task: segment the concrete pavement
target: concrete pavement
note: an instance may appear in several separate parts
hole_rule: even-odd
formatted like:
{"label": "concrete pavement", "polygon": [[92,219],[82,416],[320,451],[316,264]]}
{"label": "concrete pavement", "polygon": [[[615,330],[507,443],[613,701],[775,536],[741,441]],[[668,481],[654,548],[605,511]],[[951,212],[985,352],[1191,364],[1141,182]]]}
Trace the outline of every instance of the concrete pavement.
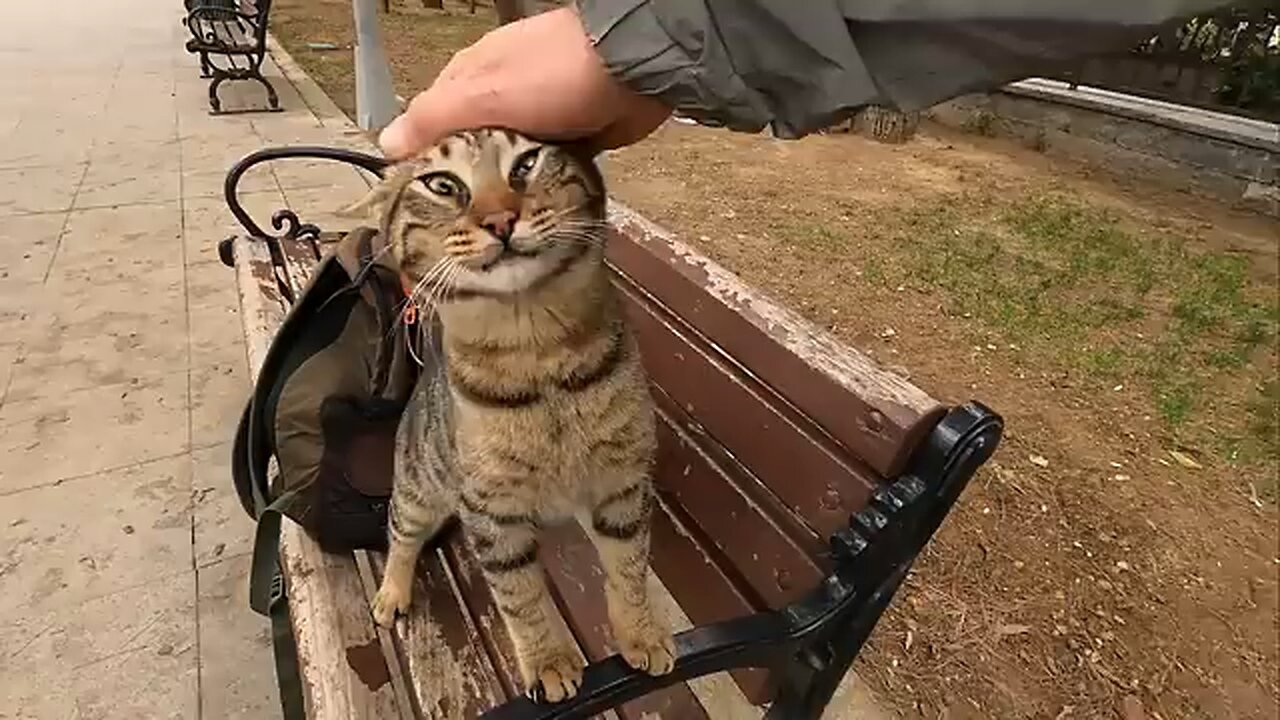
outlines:
{"label": "concrete pavement", "polygon": [[[221,197],[223,177],[231,164],[252,150],[277,143],[370,146],[333,104],[284,57],[266,67],[286,112],[208,116],[207,85],[186,52],[179,0],[115,0],[110,4],[47,0],[0,3],[0,426],[0,720],[63,718],[278,718],[268,623],[248,610],[246,579],[252,527],[235,498],[228,468],[229,442],[248,390],[247,367],[232,273],[217,261],[216,241],[240,230]],[[283,163],[257,169],[241,181],[244,205],[263,227],[274,209],[292,207],[306,221],[334,228],[334,211],[358,198],[365,185],[358,172],[329,164]],[[847,682],[826,716],[883,717],[860,683]],[[223,85],[224,107],[265,106],[263,92],[254,82]]]}
{"label": "concrete pavement", "polygon": [[[179,0],[115,0],[110,3],[49,1],[0,3],[0,391],[0,718],[266,718],[278,715],[268,624],[246,608],[246,574],[251,526],[234,497],[227,465],[228,441],[249,387],[232,272],[216,261],[215,242],[238,229],[221,198],[221,179],[232,162],[264,144],[341,141],[352,134],[346,120],[315,113],[273,64],[268,71],[288,112],[211,117],[207,113],[207,82],[185,51]],[[265,168],[245,178],[246,205],[262,223],[273,209],[293,205],[310,221],[359,196],[359,174],[330,166],[323,175],[314,167]],[[247,83],[223,85],[225,107],[264,104],[261,88]]]}

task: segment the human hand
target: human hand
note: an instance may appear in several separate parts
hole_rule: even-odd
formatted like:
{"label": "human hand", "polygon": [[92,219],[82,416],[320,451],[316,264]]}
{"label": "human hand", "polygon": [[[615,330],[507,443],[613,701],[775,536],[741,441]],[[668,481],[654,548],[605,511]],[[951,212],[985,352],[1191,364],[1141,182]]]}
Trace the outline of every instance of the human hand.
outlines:
{"label": "human hand", "polygon": [[670,114],[671,110],[654,97],[638,95],[613,79],[603,67],[573,8],[561,8],[511,23],[491,31],[473,45],[455,54],[430,88],[414,97],[407,110],[382,131],[379,141],[386,156],[397,159],[413,155],[452,131],[485,126],[503,127],[546,140],[585,140],[596,151],[633,144],[653,132]]}

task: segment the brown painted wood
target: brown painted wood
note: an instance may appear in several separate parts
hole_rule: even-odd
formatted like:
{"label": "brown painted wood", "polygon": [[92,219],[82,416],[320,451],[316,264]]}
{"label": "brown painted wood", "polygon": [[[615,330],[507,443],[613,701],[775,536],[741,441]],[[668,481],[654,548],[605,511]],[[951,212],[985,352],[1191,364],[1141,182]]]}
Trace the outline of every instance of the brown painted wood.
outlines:
{"label": "brown painted wood", "polygon": [[878,479],[869,468],[857,468],[848,454],[826,441],[803,417],[799,416],[757,381],[740,370],[705,341],[693,334],[622,278],[618,282],[633,329],[639,340],[643,362],[651,380],[698,422],[692,430],[712,437],[749,468],[776,496],[824,538],[847,524],[850,513],[863,507]]}
{"label": "brown painted wood", "polygon": [[608,259],[621,272],[680,316],[702,335],[713,338],[722,350],[784,397],[834,439],[884,477],[899,474],[913,450],[943,414],[943,405],[906,380],[885,370],[857,350],[844,345],[795,314],[772,303],[735,276],[616,201],[611,201],[610,220],[615,229],[608,244]]}
{"label": "brown painted wood", "polygon": [[797,600],[820,581],[824,573],[807,553],[776,526],[733,483],[726,473],[700,452],[694,440],[668,422],[661,422],[658,430],[659,446],[655,479],[662,495],[672,505],[680,507],[698,533],[701,543],[721,564],[732,566],[766,607],[779,608]]}
{"label": "brown painted wood", "polygon": [[[604,597],[603,571],[599,566],[596,553],[585,533],[575,521],[562,526],[543,530],[540,556],[564,618],[590,661],[597,661],[615,653]],[[681,683],[650,694],[625,704],[616,710],[621,720],[698,720],[707,717],[701,705],[688,687]]]}
{"label": "brown painted wood", "polygon": [[803,517],[793,511],[746,466],[706,432],[697,420],[677,403],[658,385],[651,383],[651,394],[660,417],[673,428],[678,429],[696,445],[697,451],[721,474],[727,477],[738,491],[744,494],[757,509],[808,555],[814,558],[820,568],[828,569],[826,557],[829,547],[827,538],[818,535]]}
{"label": "brown painted wood", "polygon": [[[427,547],[420,557],[415,578],[413,603],[407,616],[396,622],[395,632],[398,648],[409,673],[411,689],[414,693],[421,716],[433,720],[451,720],[462,717],[475,717],[506,699],[506,695],[463,598],[456,588],[442,552],[434,547]],[[386,558],[374,553],[375,575],[381,580]]]}
{"label": "brown painted wood", "polygon": [[455,528],[441,545],[461,594],[465,599],[485,647],[506,695],[512,697],[521,692],[519,674],[515,653],[504,621],[498,611],[489,588],[483,577],[478,561],[467,544],[460,528]]}
{"label": "brown painted wood", "polygon": [[[651,533],[651,563],[654,570],[693,624],[700,625],[728,620],[748,615],[756,611],[752,603],[738,588],[736,584],[694,538],[693,533],[673,516],[673,510],[660,498],[659,508],[654,512]],[[749,701],[758,706],[771,700],[775,691],[765,671],[757,669],[744,669],[731,672],[732,678]]]}

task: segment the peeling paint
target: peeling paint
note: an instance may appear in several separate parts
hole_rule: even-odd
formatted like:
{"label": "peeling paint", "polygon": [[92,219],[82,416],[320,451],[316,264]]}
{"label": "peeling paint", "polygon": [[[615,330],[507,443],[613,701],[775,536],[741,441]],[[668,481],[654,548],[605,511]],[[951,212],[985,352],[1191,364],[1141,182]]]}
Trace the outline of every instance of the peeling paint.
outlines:
{"label": "peeling paint", "polygon": [[355,673],[360,680],[370,691],[375,692],[390,682],[391,677],[377,640],[373,639],[367,643],[346,648],[345,657],[348,665]]}

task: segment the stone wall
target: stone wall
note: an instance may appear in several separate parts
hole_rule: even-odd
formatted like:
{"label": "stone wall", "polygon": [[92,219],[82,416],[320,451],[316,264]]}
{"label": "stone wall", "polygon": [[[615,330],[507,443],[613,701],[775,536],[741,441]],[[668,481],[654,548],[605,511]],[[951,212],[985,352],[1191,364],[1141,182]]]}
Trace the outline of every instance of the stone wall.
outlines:
{"label": "stone wall", "polygon": [[1168,186],[1214,197],[1238,207],[1280,218],[1280,130],[1273,124],[1088,88],[1072,89],[1061,83],[1034,80],[1014,84],[994,93],[965,96],[933,108],[928,113],[937,122],[992,136],[1015,137],[1044,152],[1082,159]]}

